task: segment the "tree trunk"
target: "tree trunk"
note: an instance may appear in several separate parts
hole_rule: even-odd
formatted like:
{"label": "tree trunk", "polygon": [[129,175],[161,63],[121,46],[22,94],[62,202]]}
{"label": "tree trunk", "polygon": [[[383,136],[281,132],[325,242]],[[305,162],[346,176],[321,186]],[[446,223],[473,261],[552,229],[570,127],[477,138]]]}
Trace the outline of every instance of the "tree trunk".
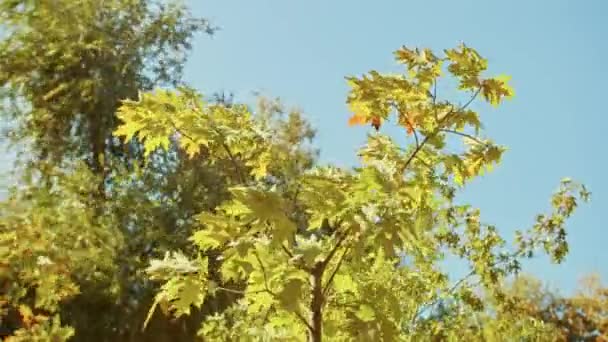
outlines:
{"label": "tree trunk", "polygon": [[322,308],[324,300],[323,296],[322,277],[324,268],[319,264],[312,273],[311,276],[312,293],[311,306],[311,323],[310,342],[322,342],[322,329],[323,315]]}

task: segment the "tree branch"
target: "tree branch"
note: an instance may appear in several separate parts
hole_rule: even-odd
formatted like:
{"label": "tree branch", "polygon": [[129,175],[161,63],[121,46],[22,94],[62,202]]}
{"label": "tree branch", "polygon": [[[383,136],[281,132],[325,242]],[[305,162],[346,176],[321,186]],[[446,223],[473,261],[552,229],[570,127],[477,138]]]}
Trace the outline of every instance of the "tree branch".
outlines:
{"label": "tree branch", "polygon": [[[221,140],[221,145],[224,149],[232,163],[238,178],[239,182],[245,183],[245,179],[241,171],[241,169],[236,160],[230,149],[225,142],[225,136],[215,127],[214,127],[212,122],[211,128],[220,136]],[[190,140],[194,143],[197,142],[190,136],[177,127],[173,121],[169,119],[169,121],[173,127],[177,132]]]}
{"label": "tree branch", "polygon": [[[259,264],[263,274],[264,282],[265,292],[269,293],[272,297],[278,300],[280,300],[279,296],[270,290],[266,274],[266,270],[257,252],[254,252],[254,255]],[[302,323],[306,325],[308,329],[312,331],[313,329],[309,322],[306,319],[303,315],[296,310],[291,311],[296,315],[296,317],[302,321]]]}
{"label": "tree branch", "polygon": [[[463,277],[457,281],[448,289],[446,293],[451,295],[460,285],[473,276],[477,274],[476,270],[473,269]],[[421,311],[417,310],[416,311],[412,320],[411,324],[414,324],[418,317],[425,311],[429,308],[433,306],[437,303],[437,300],[433,300],[433,301],[427,304],[423,304],[423,306],[426,305]],[[499,260],[491,264],[491,267],[497,266],[498,264],[507,262],[504,260]],[[516,253],[512,253],[511,256],[514,257],[516,256]]]}
{"label": "tree branch", "polygon": [[265,288],[270,294],[275,295],[270,289],[268,283],[266,272],[266,270],[257,252],[253,251],[255,252],[253,253],[255,257],[258,262],[263,274]]}
{"label": "tree branch", "polygon": [[[290,259],[293,259],[295,257],[294,255],[285,245],[281,244],[282,250]],[[300,263],[299,265],[294,265],[297,267],[309,273],[312,271],[310,268],[305,265]]]}
{"label": "tree branch", "polygon": [[413,134],[415,141],[416,146],[418,149],[420,145],[419,143],[419,139],[416,129],[412,129]]}
{"label": "tree branch", "polygon": [[437,97],[437,77],[435,77],[433,81],[433,92],[432,96],[433,100],[433,105],[437,104],[436,103]]}
{"label": "tree branch", "polygon": [[339,270],[344,259],[349,250],[349,247],[347,247],[337,263],[337,265],[333,271],[324,287],[323,292],[324,297],[327,293],[335,276]]}
{"label": "tree branch", "polygon": [[296,316],[309,330],[309,331],[313,331],[313,329],[314,329],[302,314],[297,311],[294,310],[293,312]]}
{"label": "tree branch", "polygon": [[344,233],[339,236],[335,246],[334,247],[329,253],[325,259],[323,260],[321,264],[323,268],[324,269],[331,260],[341,245],[346,239],[347,234],[345,233]]}
{"label": "tree branch", "polygon": [[289,258],[293,258],[294,256],[285,245],[281,244],[282,249]]}
{"label": "tree branch", "polygon": [[259,293],[268,292],[266,289],[262,290],[254,291],[248,291],[250,292],[244,291],[231,289],[218,286],[216,288],[219,290],[224,291],[230,293],[244,295],[248,293],[255,294]]}
{"label": "tree branch", "polygon": [[176,125],[170,118],[168,120],[176,132],[190,140],[194,143],[195,143],[195,140],[190,136],[184,132],[179,128]]}
{"label": "tree branch", "polygon": [[428,135],[426,135],[424,139],[417,147],[407,160],[404,165],[401,169],[401,173],[404,173],[409,165],[424,146],[429,140],[437,135],[441,130],[441,125],[452,115],[457,112],[459,112],[467,108],[471,104],[481,91],[481,88],[478,88],[468,102],[466,103],[456,111],[453,110],[453,108],[444,116],[440,119],[437,124],[438,128],[433,132]]}
{"label": "tree branch", "polygon": [[480,86],[474,93],[472,96],[465,105],[464,105],[457,111],[461,111],[467,108],[476,98],[481,91],[482,88]]}
{"label": "tree branch", "polygon": [[478,138],[472,135],[466,133],[453,130],[449,129],[442,129],[439,131],[457,135],[468,138],[475,141],[476,142],[483,145],[487,145],[486,143],[482,141]]}

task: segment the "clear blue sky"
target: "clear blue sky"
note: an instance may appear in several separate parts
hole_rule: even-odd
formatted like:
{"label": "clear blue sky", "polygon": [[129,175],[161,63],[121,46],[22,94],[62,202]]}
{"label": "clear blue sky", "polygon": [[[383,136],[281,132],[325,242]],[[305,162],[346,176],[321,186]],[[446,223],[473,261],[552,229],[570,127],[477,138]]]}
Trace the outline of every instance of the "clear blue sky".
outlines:
{"label": "clear blue sky", "polygon": [[396,71],[391,52],[402,45],[428,47],[438,49],[453,47],[462,41],[477,49],[490,62],[490,74],[506,73],[512,75],[517,97],[498,110],[482,112],[489,136],[510,148],[502,164],[494,172],[473,184],[460,199],[481,208],[483,221],[495,224],[506,234],[531,225],[537,212],[548,209],[549,197],[562,177],[569,176],[586,183],[593,193],[593,202],[582,207],[570,222],[569,229],[571,252],[563,265],[552,265],[545,257],[526,264],[524,270],[536,275],[567,292],[571,291],[582,274],[598,271],[608,281],[608,234],[604,225],[608,208],[608,181],[604,173],[608,164],[608,155],[605,150],[607,115],[604,103],[608,73],[603,61],[608,55],[608,23],[602,22],[608,15],[608,1],[521,0],[513,1],[446,0],[440,1],[383,1],[309,0],[305,1],[255,0],[189,0],[196,14],[210,19],[223,28],[212,38],[201,36],[195,41],[193,54],[186,70],[186,79],[199,90],[208,93],[220,90],[234,91],[238,100],[251,101],[251,91],[262,90],[265,94],[281,97],[285,103],[302,108],[319,132],[316,143],[322,150],[322,161],[347,166],[356,163],[354,151],[365,139],[366,129],[353,129],[345,126],[349,114],[344,102],[347,90],[344,76],[363,73],[371,69],[382,71]]}

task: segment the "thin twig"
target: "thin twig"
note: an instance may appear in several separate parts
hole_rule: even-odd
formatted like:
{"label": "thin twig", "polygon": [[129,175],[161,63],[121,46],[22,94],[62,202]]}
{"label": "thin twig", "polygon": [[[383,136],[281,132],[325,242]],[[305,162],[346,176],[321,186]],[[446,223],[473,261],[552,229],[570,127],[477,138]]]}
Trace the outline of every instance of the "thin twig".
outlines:
{"label": "thin twig", "polygon": [[[477,274],[476,270],[474,269],[454,283],[445,293],[451,295],[460,285],[473,276]],[[418,317],[429,308],[434,306],[437,302],[437,300],[433,300],[433,301],[427,304],[423,304],[422,306],[426,306],[420,311],[416,310],[416,312],[412,320],[412,324],[414,324]],[[505,260],[499,260],[491,264],[491,267],[497,266],[498,264],[506,262]],[[516,256],[516,252],[511,254],[512,257]]]}
{"label": "thin twig", "polygon": [[454,134],[471,139],[478,143],[483,145],[487,145],[486,143],[482,141],[478,138],[472,135],[466,133],[453,130],[449,129],[442,129],[439,131],[444,132]]}
{"label": "thin twig", "polygon": [[325,259],[323,260],[321,264],[323,268],[324,269],[331,260],[341,245],[346,239],[347,234],[345,233],[338,237],[338,241],[337,241],[335,246],[334,247],[329,253]]}
{"label": "thin twig", "polygon": [[223,291],[236,294],[244,295],[248,293],[252,294],[256,294],[265,292],[269,292],[265,289],[264,290],[252,291],[244,291],[231,289],[218,286],[216,288]]}
{"label": "thin twig", "polygon": [[300,182],[298,182],[294,194],[292,201],[292,205],[294,209],[296,208],[297,204],[297,198],[300,193],[300,192],[302,185]]}
{"label": "thin twig", "polygon": [[433,93],[432,97],[433,101],[432,102],[434,110],[433,113],[434,116],[436,121],[440,120],[438,118],[437,108],[436,103],[437,105],[437,77],[435,77],[433,83]]}
{"label": "thin twig", "polygon": [[[276,299],[280,299],[278,295],[271,291],[269,287],[267,278],[266,274],[266,270],[257,252],[254,252],[254,255],[259,264],[263,274],[265,290],[268,293]],[[293,312],[302,322],[304,324],[312,331],[312,327],[309,323],[297,310],[293,310]]]}
{"label": "thin twig", "polygon": [[419,139],[416,129],[414,129],[412,128],[413,135],[415,140],[416,147],[418,148],[420,146],[419,141]]}
{"label": "thin twig", "polygon": [[266,272],[266,270],[257,252],[254,252],[253,254],[258,262],[263,274],[265,288],[269,293],[273,294],[269,287]]}
{"label": "thin twig", "polygon": [[244,291],[236,290],[222,287],[218,286],[217,289],[227,292],[237,294],[243,295],[247,292]]}
{"label": "thin twig", "polygon": [[344,251],[337,264],[324,287],[323,291],[323,295],[325,296],[329,290],[330,287],[332,282],[340,267],[345,257],[349,250],[348,246]]}
{"label": "thin twig", "polygon": [[476,98],[481,91],[482,88],[480,86],[474,93],[467,103],[460,108],[459,111],[461,111],[467,108]]}
{"label": "thin twig", "polygon": [[452,109],[444,116],[439,120],[438,124],[438,128],[433,132],[426,136],[422,142],[413,152],[407,160],[401,170],[403,174],[409,165],[424,146],[431,138],[435,136],[439,133],[441,129],[441,125],[452,115],[457,112],[459,112],[467,108],[473,101],[477,96],[481,90],[480,87],[473,95],[466,104],[461,107],[456,111]]}
{"label": "thin twig", "polygon": [[[422,309],[422,310],[417,309],[414,314],[411,321],[411,325],[415,324],[419,316],[432,307],[437,303],[437,300],[433,300],[432,302],[424,304],[421,305]],[[475,270],[471,270],[467,275],[460,279],[449,288],[446,293],[448,294],[452,294],[463,282],[467,280],[471,277],[476,274]]]}
{"label": "thin twig", "polygon": [[179,128],[176,125],[169,117],[169,123],[171,124],[175,131],[192,141],[194,144],[195,142],[195,140],[190,136],[184,132]]}
{"label": "thin twig", "polygon": [[[288,249],[285,245],[281,244],[282,250],[287,256],[288,257],[291,259],[295,258],[294,254]],[[309,273],[312,271],[310,268],[300,262],[300,263],[295,265],[296,267],[301,269]]]}
{"label": "thin twig", "polygon": [[293,312],[300,321],[312,332],[314,329],[310,324],[306,318],[300,313],[299,312],[294,310]]}
{"label": "thin twig", "polygon": [[432,97],[433,99],[433,105],[437,104],[436,103],[437,97],[437,77],[435,77],[433,81],[433,93]]}
{"label": "thin twig", "polygon": [[282,250],[286,253],[289,258],[294,258],[294,256],[285,245],[281,244]]}
{"label": "thin twig", "polygon": [[230,149],[226,144],[224,140],[225,140],[224,136],[214,127],[213,126],[214,131],[218,132],[218,133],[221,137],[222,141],[221,144],[224,149],[228,155],[234,167],[240,182],[245,184],[245,180],[240,167]]}

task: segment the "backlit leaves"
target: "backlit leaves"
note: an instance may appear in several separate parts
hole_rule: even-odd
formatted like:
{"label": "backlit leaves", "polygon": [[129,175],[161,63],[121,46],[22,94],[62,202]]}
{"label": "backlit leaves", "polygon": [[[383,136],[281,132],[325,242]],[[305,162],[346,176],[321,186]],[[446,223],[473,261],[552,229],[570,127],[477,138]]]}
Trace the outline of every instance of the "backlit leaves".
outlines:
{"label": "backlit leaves", "polygon": [[177,317],[184,315],[190,314],[192,306],[199,307],[203,304],[206,295],[208,283],[206,280],[208,263],[206,259],[200,259],[196,263],[189,260],[181,253],[167,253],[163,260],[153,260],[146,271],[150,275],[151,279],[162,280],[168,280],[163,285],[155,297],[154,303],[150,310],[144,323],[144,327],[147,325],[158,305],[167,308]]}
{"label": "backlit leaves", "polygon": [[[151,141],[147,155],[173,141],[191,156],[203,153],[216,163],[223,163],[235,172],[229,198],[214,209],[195,216],[200,227],[190,239],[205,257],[200,265],[177,254],[153,262],[148,271],[154,279],[165,279],[155,303],[179,316],[219,293],[239,294],[239,303],[205,322],[200,332],[205,338],[235,339],[234,330],[245,336],[260,334],[282,340],[304,340],[319,333],[312,317],[321,317],[323,338],[335,340],[423,340],[434,337],[456,338],[460,329],[474,341],[508,331],[519,333],[514,320],[502,319],[488,332],[468,328],[472,321],[459,313],[486,313],[482,298],[491,298],[496,311],[513,318],[513,305],[499,286],[508,275],[518,271],[520,260],[542,247],[559,261],[567,250],[562,224],[576,206],[576,197],[587,198],[584,188],[578,193],[567,181],[553,200],[554,214],[542,217],[515,248],[510,248],[494,226],[483,223],[479,209],[454,203],[455,190],[499,163],[505,148],[483,136],[481,115],[468,107],[479,95],[495,106],[514,94],[505,77],[482,78],[488,62],[465,44],[440,56],[427,49],[402,48],[394,55],[407,69],[407,74],[382,74],[374,70],[360,78],[347,78],[351,89],[347,101],[352,113],[349,125],[370,124],[379,130],[393,112],[410,143],[403,148],[383,133],[369,135],[366,145],[359,150],[362,165],[350,171],[331,166],[318,167],[283,184],[273,181],[272,172],[277,169],[272,130],[264,121],[256,121],[245,106],[209,105],[191,90],[142,94],[138,102],[126,102],[121,111],[122,125],[115,134]],[[438,98],[435,85],[445,74],[453,76],[470,97],[464,104]],[[440,266],[447,253],[468,263],[471,274],[453,284]],[[217,276],[224,284],[208,279],[206,261],[220,264]],[[530,328],[520,336],[537,336],[540,330]],[[460,138],[464,144],[454,145],[453,137]]]}
{"label": "backlit leaves", "polygon": [[497,77],[489,79],[484,80],[481,86],[483,96],[488,102],[494,106],[498,106],[503,98],[507,98],[508,99],[514,96],[514,90],[507,84],[511,77],[504,75],[502,75]]}

